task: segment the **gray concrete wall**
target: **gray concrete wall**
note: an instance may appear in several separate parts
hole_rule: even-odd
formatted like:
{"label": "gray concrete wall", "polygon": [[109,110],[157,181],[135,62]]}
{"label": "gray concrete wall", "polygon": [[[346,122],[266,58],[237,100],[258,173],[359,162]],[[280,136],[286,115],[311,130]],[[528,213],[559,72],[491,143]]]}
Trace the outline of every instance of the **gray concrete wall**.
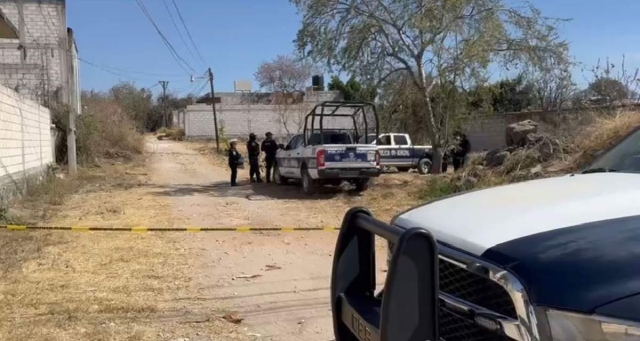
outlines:
{"label": "gray concrete wall", "polygon": [[72,84],[73,72],[69,70],[72,64],[69,59],[68,52],[68,39],[65,0],[2,0],[0,4],[0,9],[8,20],[19,30],[19,39],[0,39],[0,83],[41,103],[46,102],[53,94],[65,103],[69,102],[70,94],[69,90]]}
{"label": "gray concrete wall", "polygon": [[55,160],[54,149],[54,144],[52,140],[50,110],[6,87],[0,85],[0,208],[10,198],[10,194],[20,189],[20,184],[24,183],[23,179],[26,175],[36,173],[44,169]]}
{"label": "gray concrete wall", "polygon": [[[559,112],[557,110],[549,111],[538,111],[507,113],[479,116],[472,119],[466,124],[463,130],[469,139],[472,147],[473,151],[491,150],[506,147],[506,129],[508,125],[525,120],[531,120],[539,124],[538,131],[544,133],[552,133],[558,128],[566,124],[566,122],[578,119],[585,109],[566,109]],[[612,108],[594,108],[591,110],[608,110],[613,112],[620,109],[617,107]],[[628,106],[627,109],[638,111],[640,107],[636,106]]]}
{"label": "gray concrete wall", "polygon": [[[228,92],[216,92],[215,96],[221,99],[220,105],[237,105],[258,104],[269,105],[272,99],[272,94],[268,93],[252,92],[254,93]],[[340,100],[343,98],[342,94],[338,91],[307,91],[304,96],[304,101],[308,103],[316,102]]]}
{"label": "gray concrete wall", "polygon": [[[277,106],[273,105],[216,105],[218,120],[218,127],[223,129],[225,137],[236,138],[246,138],[251,131],[261,137],[268,131],[272,132],[276,137],[284,138],[302,131],[304,124],[304,118],[316,103],[307,103],[290,109],[285,112]],[[195,138],[212,137],[215,132],[211,105],[199,104],[198,105],[188,106],[184,117],[184,129],[187,137]],[[326,118],[324,122],[324,128],[351,129],[354,122],[349,118],[336,118],[332,119]],[[286,129],[282,118],[286,121]]]}

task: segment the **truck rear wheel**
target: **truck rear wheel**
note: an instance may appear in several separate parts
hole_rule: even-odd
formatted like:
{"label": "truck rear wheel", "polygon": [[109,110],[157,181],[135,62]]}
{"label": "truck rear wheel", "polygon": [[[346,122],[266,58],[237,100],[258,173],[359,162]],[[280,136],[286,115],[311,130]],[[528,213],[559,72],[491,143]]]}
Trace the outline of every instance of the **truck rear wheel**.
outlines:
{"label": "truck rear wheel", "polygon": [[431,168],[432,164],[431,160],[427,158],[424,158],[419,161],[418,166],[417,168],[419,173],[423,175],[428,174],[431,172]]}
{"label": "truck rear wheel", "polygon": [[308,169],[304,168],[302,170],[302,185],[304,193],[308,195],[312,195],[316,193],[317,191],[317,185],[316,183],[310,175]]}

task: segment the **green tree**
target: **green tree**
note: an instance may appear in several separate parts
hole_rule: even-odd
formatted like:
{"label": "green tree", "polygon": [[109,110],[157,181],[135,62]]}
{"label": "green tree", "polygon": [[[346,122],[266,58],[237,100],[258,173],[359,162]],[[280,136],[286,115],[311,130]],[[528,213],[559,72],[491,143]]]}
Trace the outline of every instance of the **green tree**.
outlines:
{"label": "green tree", "polygon": [[357,101],[372,102],[376,99],[377,92],[376,88],[372,86],[366,86],[357,80],[354,76],[350,77],[345,84],[338,76],[332,76],[331,80],[328,85],[328,90],[340,91],[346,101]]}
{"label": "green tree", "polygon": [[459,92],[452,88],[465,89],[486,81],[486,75],[490,65],[519,66],[526,64],[536,65],[547,59],[567,59],[567,44],[559,38],[556,28],[559,20],[546,17],[536,8],[529,4],[511,4],[505,0],[359,0],[347,1],[325,0],[290,0],[302,14],[302,26],[298,32],[296,42],[298,49],[313,60],[326,62],[330,69],[334,68],[351,73],[368,83],[375,84],[382,82],[392,74],[402,71],[409,77],[411,86],[419,94],[422,104],[418,109],[426,124],[426,132],[434,148],[433,172],[439,172],[447,130],[445,126],[450,120],[448,116],[462,114],[453,110],[438,111],[432,100],[435,91],[438,98],[448,94],[458,96]]}
{"label": "green tree", "polygon": [[534,89],[531,83],[525,83],[525,78],[521,75],[512,79],[504,79],[499,81],[493,85],[494,89],[492,92],[492,105],[493,111],[497,113],[514,112],[522,111],[527,109],[533,105],[535,100]]}
{"label": "green tree", "polygon": [[604,76],[606,77],[598,77],[588,85],[588,90],[589,90],[599,97],[606,99],[609,102],[613,102],[623,100],[629,98],[629,92],[625,85],[620,81],[616,79]]}

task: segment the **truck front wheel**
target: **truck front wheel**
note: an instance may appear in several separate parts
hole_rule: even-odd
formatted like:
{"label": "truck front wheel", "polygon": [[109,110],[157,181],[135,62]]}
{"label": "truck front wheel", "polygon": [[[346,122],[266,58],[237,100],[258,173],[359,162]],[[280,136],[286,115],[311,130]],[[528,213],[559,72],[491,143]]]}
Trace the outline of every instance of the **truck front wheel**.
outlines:
{"label": "truck front wheel", "polygon": [[357,179],[355,182],[356,191],[361,192],[367,190],[369,186],[370,179]]}
{"label": "truck front wheel", "polygon": [[419,161],[418,166],[417,168],[419,173],[423,175],[428,174],[429,174],[431,170],[432,162],[431,160],[427,158],[424,158]]}

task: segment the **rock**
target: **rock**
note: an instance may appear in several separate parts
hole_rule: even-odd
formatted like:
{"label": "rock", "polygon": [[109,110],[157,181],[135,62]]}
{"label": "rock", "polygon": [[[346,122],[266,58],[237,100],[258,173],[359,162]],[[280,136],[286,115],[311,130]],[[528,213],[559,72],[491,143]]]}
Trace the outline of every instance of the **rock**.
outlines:
{"label": "rock", "polygon": [[502,151],[499,149],[495,149],[487,152],[484,156],[484,164],[490,166],[492,162],[492,161],[496,154],[497,154]]}
{"label": "rock", "polygon": [[245,319],[240,317],[235,313],[228,313],[223,316],[223,319],[231,323],[235,324],[239,324]]}
{"label": "rock", "polygon": [[527,145],[527,135],[533,133],[537,133],[538,129],[538,123],[531,120],[527,120],[519,122],[509,125],[506,129],[506,133],[505,137],[507,146],[518,146],[522,147]]}
{"label": "rock", "polygon": [[486,162],[487,166],[492,167],[494,167],[501,166],[505,161],[510,154],[508,151],[501,151],[499,150],[495,153],[488,153],[487,156]]}
{"label": "rock", "polygon": [[536,176],[542,175],[543,168],[542,165],[538,165],[533,168],[532,167],[529,171],[531,175]]}

